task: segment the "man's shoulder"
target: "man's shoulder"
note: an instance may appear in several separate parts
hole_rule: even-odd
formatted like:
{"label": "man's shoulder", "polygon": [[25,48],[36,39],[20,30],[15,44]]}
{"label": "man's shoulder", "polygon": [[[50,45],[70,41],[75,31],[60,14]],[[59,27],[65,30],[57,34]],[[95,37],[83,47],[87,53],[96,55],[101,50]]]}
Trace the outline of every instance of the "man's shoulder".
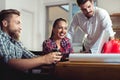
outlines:
{"label": "man's shoulder", "polygon": [[106,13],[108,14],[107,10],[106,10],[102,8],[96,7],[95,9],[97,14],[102,15]]}
{"label": "man's shoulder", "polygon": [[1,38],[3,33],[0,28],[0,40]]}
{"label": "man's shoulder", "polygon": [[7,37],[5,33],[3,33],[0,29],[0,41],[4,39],[4,41]]}
{"label": "man's shoulder", "polygon": [[84,14],[82,13],[84,12],[80,11],[76,13],[76,15],[81,16]]}
{"label": "man's shoulder", "polygon": [[77,13],[73,16],[73,20],[76,20],[74,22],[80,21],[84,19],[84,13],[83,15],[82,11],[81,11]]}
{"label": "man's shoulder", "polygon": [[109,14],[105,9],[101,8],[96,7],[98,8],[94,9],[96,10],[96,17],[97,15],[98,19],[102,19],[106,17],[107,16],[109,16]]}
{"label": "man's shoulder", "polygon": [[9,36],[4,32],[0,32],[0,41],[6,41],[11,39],[10,36]]}

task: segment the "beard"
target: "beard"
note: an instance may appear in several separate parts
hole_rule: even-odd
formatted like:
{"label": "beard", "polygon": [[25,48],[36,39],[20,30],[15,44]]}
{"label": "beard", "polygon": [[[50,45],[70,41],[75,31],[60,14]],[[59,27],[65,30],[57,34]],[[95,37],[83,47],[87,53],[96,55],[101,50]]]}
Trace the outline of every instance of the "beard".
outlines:
{"label": "beard", "polygon": [[92,11],[88,13],[87,12],[85,16],[88,18],[92,17],[93,16],[93,12]]}
{"label": "beard", "polygon": [[8,33],[11,38],[17,41],[19,41],[20,37],[20,31],[18,30],[11,30],[9,27],[8,29]]}
{"label": "beard", "polygon": [[13,32],[9,33],[11,37],[12,38],[16,40],[17,41],[19,41],[20,37],[20,35],[16,32]]}

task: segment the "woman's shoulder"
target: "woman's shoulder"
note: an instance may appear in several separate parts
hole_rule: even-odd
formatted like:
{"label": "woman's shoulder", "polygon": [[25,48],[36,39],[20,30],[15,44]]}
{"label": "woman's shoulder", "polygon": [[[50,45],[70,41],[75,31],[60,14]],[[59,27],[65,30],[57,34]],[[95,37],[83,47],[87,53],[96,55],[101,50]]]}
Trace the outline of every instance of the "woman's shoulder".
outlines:
{"label": "woman's shoulder", "polygon": [[48,43],[53,41],[49,38],[49,39],[44,40],[43,43]]}
{"label": "woman's shoulder", "polygon": [[63,39],[63,40],[68,42],[69,40],[70,42],[70,39],[66,37],[64,38]]}

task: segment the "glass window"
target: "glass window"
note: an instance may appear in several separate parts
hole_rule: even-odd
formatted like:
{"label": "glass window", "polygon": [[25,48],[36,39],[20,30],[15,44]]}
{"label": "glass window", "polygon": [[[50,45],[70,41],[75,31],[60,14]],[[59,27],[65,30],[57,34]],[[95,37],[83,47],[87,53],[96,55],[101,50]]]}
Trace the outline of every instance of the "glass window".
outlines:
{"label": "glass window", "polygon": [[76,3],[73,3],[72,6],[72,16],[74,16],[78,11],[79,13],[80,9]]}

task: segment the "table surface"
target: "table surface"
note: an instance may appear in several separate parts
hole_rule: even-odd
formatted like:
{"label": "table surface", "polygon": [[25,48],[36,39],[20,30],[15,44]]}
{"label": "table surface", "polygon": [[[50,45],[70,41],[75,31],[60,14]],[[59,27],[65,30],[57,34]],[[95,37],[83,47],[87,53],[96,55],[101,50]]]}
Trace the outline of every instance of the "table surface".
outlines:
{"label": "table surface", "polygon": [[120,63],[112,63],[96,62],[73,62],[68,61],[64,62],[58,62],[60,63],[56,64],[55,71],[55,76],[61,79],[66,80],[120,80],[120,74],[119,76],[120,72]]}
{"label": "table surface", "polygon": [[113,67],[120,67],[120,63],[115,63],[101,62],[94,62],[96,61],[92,62],[86,61],[88,62],[84,61],[79,62],[81,61],[74,62],[76,61],[73,62],[67,61],[64,62],[58,62],[60,63],[56,64],[56,68],[58,66],[74,66],[78,65],[83,66],[102,66],[106,67],[104,66]]}

